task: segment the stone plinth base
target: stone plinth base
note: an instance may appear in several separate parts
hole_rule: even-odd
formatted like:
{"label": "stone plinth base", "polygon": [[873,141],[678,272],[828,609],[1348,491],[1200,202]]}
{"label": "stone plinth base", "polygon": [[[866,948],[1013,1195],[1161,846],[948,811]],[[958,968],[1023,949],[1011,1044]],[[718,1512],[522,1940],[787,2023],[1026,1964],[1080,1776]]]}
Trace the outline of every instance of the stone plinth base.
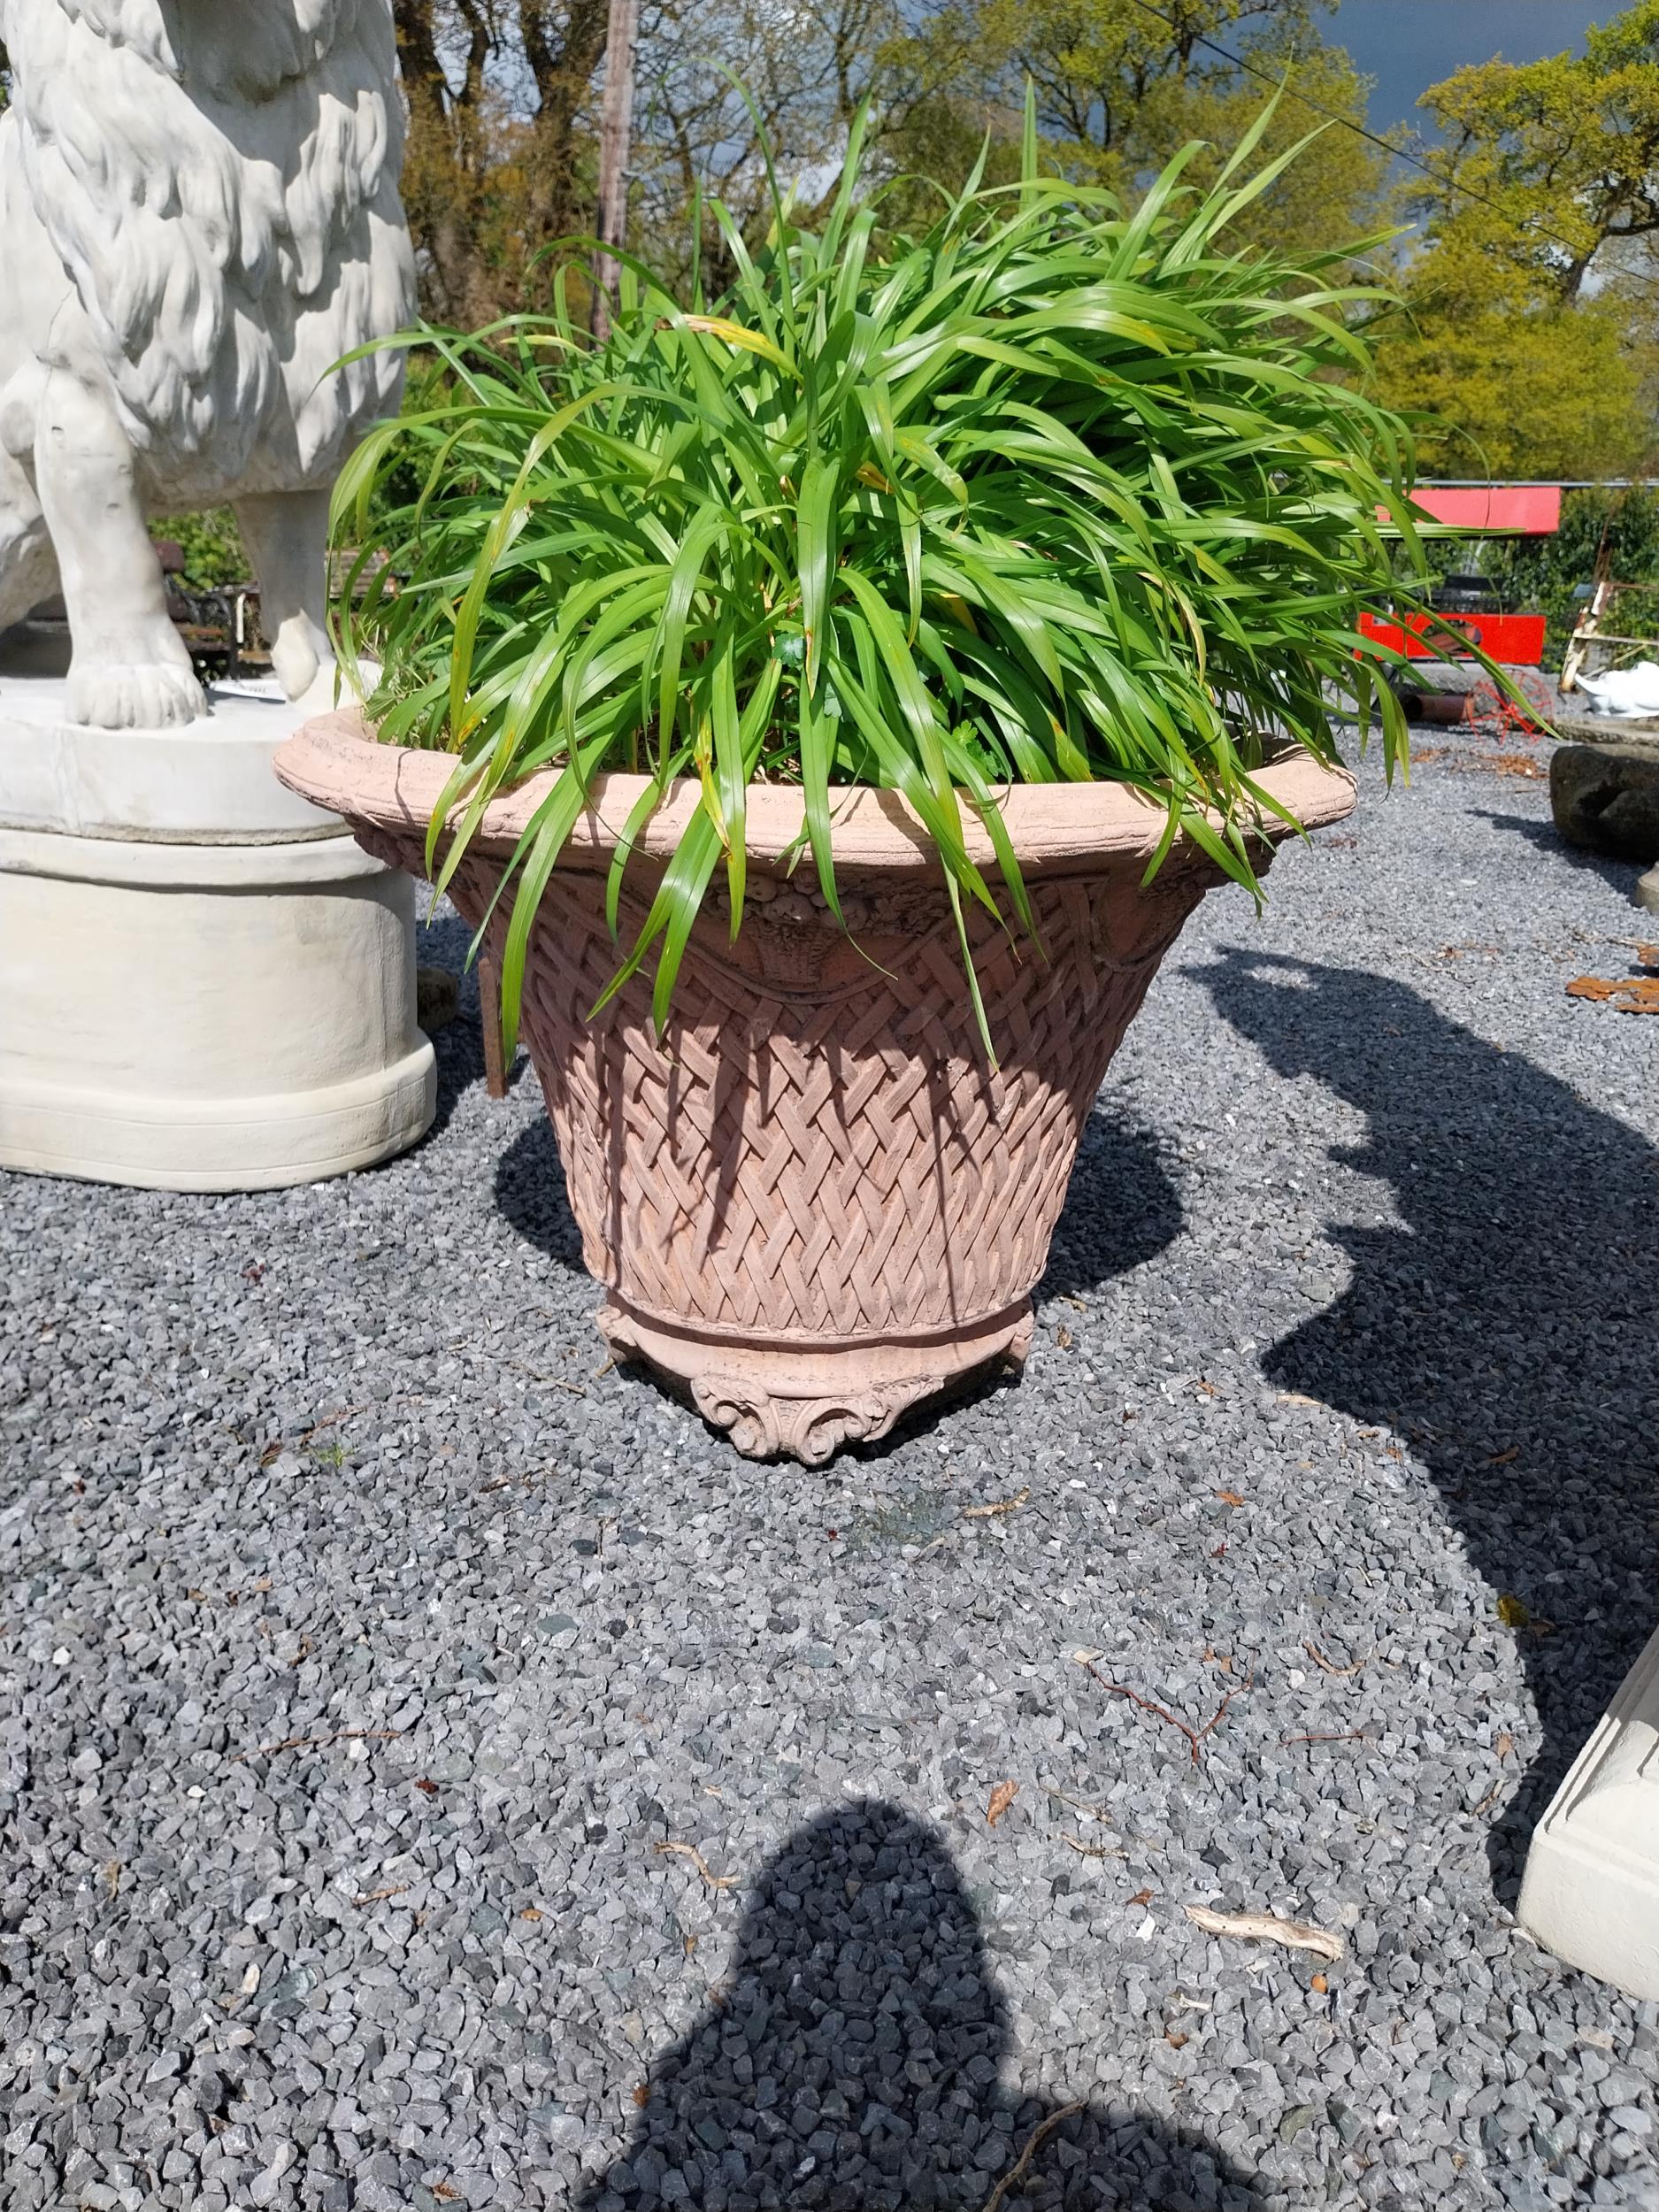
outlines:
{"label": "stone plinth base", "polygon": [[1659,1633],[1655,1634],[1572,1768],[1534,1832],[1518,1907],[1518,1918],[1544,1945],[1571,1963],[1642,2000],[1659,2000]]}
{"label": "stone plinth base", "polygon": [[64,723],[54,680],[11,674],[0,661],[0,1167],[175,1190],[247,1190],[314,1180],[392,1156],[429,1126],[436,1102],[434,1056],[415,1021],[412,881],[363,854],[335,818],[296,799],[274,781],[268,762],[297,718],[289,707],[242,699],[189,731],[88,731]]}

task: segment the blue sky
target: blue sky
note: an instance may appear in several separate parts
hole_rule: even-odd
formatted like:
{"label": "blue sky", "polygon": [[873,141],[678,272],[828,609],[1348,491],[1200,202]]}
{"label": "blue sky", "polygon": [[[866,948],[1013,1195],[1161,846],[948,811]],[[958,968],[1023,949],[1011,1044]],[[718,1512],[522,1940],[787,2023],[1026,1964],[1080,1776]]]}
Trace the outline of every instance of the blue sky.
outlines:
{"label": "blue sky", "polygon": [[1623,11],[1618,0],[1341,0],[1333,15],[1317,18],[1325,37],[1348,49],[1360,70],[1376,80],[1369,111],[1372,127],[1380,129],[1404,120],[1422,128],[1428,119],[1416,111],[1415,103],[1423,91],[1462,65],[1495,57],[1518,64],[1571,49],[1581,51],[1585,27],[1594,22],[1606,22]]}

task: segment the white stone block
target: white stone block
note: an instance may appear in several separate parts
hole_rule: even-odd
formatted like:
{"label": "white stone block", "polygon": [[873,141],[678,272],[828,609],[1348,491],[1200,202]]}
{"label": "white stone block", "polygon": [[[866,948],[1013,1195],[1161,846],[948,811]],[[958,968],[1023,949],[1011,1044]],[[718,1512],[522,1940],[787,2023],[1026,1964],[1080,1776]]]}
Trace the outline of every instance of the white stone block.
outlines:
{"label": "white stone block", "polygon": [[1659,1636],[1655,1633],[1540,1821],[1531,1847],[1518,1907],[1520,1921],[1540,1942],[1568,1962],[1642,2000],[1659,2000]]}
{"label": "white stone block", "polygon": [[294,706],[240,700],[195,726],[115,733],[69,725],[49,680],[0,678],[0,1167],[178,1190],[241,1190],[311,1181],[390,1157],[428,1128],[435,1106],[435,1059],[415,1019],[413,881],[362,853],[335,818],[294,799],[271,773],[270,755],[302,717]]}

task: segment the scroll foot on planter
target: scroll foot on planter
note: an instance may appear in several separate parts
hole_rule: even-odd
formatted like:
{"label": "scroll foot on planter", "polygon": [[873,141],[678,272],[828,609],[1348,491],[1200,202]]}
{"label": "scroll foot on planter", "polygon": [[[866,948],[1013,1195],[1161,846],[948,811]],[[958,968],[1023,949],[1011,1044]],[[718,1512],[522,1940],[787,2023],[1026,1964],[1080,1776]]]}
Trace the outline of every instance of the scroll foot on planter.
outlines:
{"label": "scroll foot on planter", "polygon": [[905,1385],[839,1398],[782,1399],[726,1377],[696,1380],[691,1387],[697,1409],[710,1425],[727,1432],[736,1450],[752,1459],[788,1455],[810,1467],[825,1464],[844,1443],[874,1440],[887,1433],[908,1403],[926,1394],[931,1386],[925,1378],[912,1389]]}
{"label": "scroll foot on planter", "polygon": [[631,1312],[613,1301],[598,1316],[598,1325],[616,1356],[641,1360],[687,1387],[698,1411],[710,1425],[727,1432],[736,1450],[751,1458],[791,1457],[808,1466],[824,1465],[847,1443],[874,1441],[887,1433],[904,1411],[999,1359],[1018,1366],[1028,1351],[1033,1326],[1030,1310],[1006,1311],[924,1346],[804,1344],[795,1348],[722,1343]]}

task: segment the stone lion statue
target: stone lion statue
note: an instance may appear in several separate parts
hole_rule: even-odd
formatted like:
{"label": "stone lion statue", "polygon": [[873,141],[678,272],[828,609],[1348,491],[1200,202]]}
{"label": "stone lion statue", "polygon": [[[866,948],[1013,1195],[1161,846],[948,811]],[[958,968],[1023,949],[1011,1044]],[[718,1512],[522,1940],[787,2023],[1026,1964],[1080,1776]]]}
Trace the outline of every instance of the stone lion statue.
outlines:
{"label": "stone lion statue", "polygon": [[390,0],[0,0],[0,32],[12,64],[13,96],[0,132],[0,630],[61,588],[71,629],[70,718],[108,727],[186,722],[205,710],[188,657],[170,621],[145,518],[232,503],[261,588],[263,626],[288,696],[333,687],[325,615],[327,488],[355,438],[398,403],[402,357],[380,351],[330,373],[341,356],[407,323],[413,311],[413,258],[397,189],[403,139]]}

